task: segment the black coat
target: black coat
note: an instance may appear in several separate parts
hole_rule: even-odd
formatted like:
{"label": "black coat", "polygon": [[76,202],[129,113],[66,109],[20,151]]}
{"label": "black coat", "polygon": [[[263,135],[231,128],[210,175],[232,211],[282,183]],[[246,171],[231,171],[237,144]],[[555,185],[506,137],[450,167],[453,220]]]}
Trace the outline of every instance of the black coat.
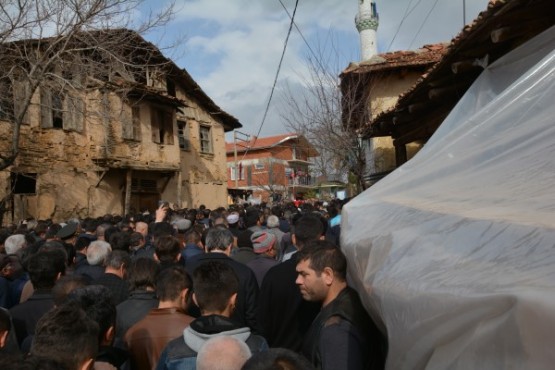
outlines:
{"label": "black coat", "polygon": [[234,271],[237,275],[239,280],[239,290],[237,298],[236,308],[231,318],[244,325],[248,326],[253,332],[257,332],[257,324],[258,298],[259,290],[255,275],[251,269],[241,263],[234,260],[222,253],[207,253],[195,256],[188,260],[186,264],[186,270],[192,276],[194,269],[202,263],[208,261],[221,261],[232,267]]}

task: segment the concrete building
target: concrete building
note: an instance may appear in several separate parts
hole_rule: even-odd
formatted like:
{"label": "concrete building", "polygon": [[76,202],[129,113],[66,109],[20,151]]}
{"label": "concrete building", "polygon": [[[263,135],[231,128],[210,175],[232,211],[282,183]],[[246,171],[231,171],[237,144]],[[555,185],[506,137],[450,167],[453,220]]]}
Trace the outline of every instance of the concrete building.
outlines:
{"label": "concrete building", "polygon": [[[38,87],[31,98],[25,121],[21,126],[20,151],[13,165],[0,173],[0,196],[6,200],[4,221],[33,217],[40,219],[50,218],[60,221],[73,216],[94,217],[106,214],[120,214],[156,208],[158,200],[163,199],[180,207],[190,207],[204,204],[209,207],[225,205],[227,198],[224,132],[241,127],[237,119],[220,109],[202,90],[189,74],[163,55],[157,48],[132,31],[115,30],[110,32],[126,33],[132,53],[128,53],[129,59],[108,61],[98,58],[80,56],[79,81],[72,85],[72,90],[52,90],[45,84]],[[1,85],[2,93],[13,98],[2,101],[4,111],[18,109],[17,93],[23,86],[14,78],[10,83]],[[0,133],[6,137],[11,131],[9,115],[3,115],[0,124]],[[100,73],[88,65],[99,61],[110,64]],[[9,152],[11,142],[7,140],[0,143],[0,153]],[[27,49],[35,47],[34,40],[25,40]],[[149,50],[149,55],[143,58],[140,53]],[[67,78],[64,71],[54,71]]]}
{"label": "concrete building", "polygon": [[310,170],[310,158],[318,156],[317,152],[304,136],[292,133],[262,138],[253,138],[246,142],[226,143],[228,178],[227,183],[231,197],[245,199],[251,195],[253,199],[264,201],[286,199],[292,200],[301,197],[316,186],[316,180]]}

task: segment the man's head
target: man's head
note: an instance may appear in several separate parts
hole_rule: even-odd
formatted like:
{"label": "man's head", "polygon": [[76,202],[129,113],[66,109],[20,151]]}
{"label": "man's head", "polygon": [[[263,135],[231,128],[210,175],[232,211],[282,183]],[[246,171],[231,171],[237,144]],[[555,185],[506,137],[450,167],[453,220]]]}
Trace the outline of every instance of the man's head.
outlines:
{"label": "man's head", "polygon": [[267,369],[278,370],[314,370],[314,368],[310,362],[303,356],[298,353],[288,349],[282,348],[272,348],[267,351],[259,352],[253,355],[244,365],[242,369],[245,370],[263,370]]}
{"label": "man's head", "polygon": [[259,210],[253,207],[246,209],[245,222],[247,227],[251,227],[262,224],[264,220],[264,217]]}
{"label": "man's head", "polygon": [[140,221],[135,223],[135,231],[142,234],[145,239],[148,235],[148,225],[146,222]]}
{"label": "man's head", "polygon": [[296,270],[298,274],[296,282],[300,289],[301,294],[305,300],[310,301],[323,302],[324,306],[336,297],[337,293],[343,289],[346,284],[346,278],[347,264],[345,256],[338,247],[327,241],[320,240],[307,244],[297,255],[297,265]]}
{"label": "man's head", "polygon": [[26,245],[25,236],[22,234],[16,234],[10,236],[5,240],[4,245],[6,253],[7,254],[20,254],[23,248],[24,249]]}
{"label": "man's head", "polygon": [[223,252],[229,255],[234,240],[233,235],[228,229],[221,227],[216,227],[209,230],[206,237],[206,248],[208,252]]}
{"label": "man's head", "polygon": [[66,302],[68,295],[73,291],[77,289],[82,288],[88,285],[89,283],[88,279],[82,275],[66,275],[56,281],[56,283],[52,290],[53,297],[55,306],[59,306]]}
{"label": "man's head", "polygon": [[247,344],[243,341],[237,338],[231,336],[221,335],[210,339],[203,344],[197,355],[196,364],[196,369],[201,370],[223,369],[230,370],[240,370],[244,364],[251,356],[251,352]]}
{"label": "man's head", "polygon": [[191,288],[192,284],[191,280],[185,269],[180,266],[172,266],[161,271],[156,282],[156,293],[160,302],[160,306],[168,306],[168,304],[176,308],[185,309],[189,292]]}
{"label": "man's head", "polygon": [[254,251],[257,254],[265,254],[273,257],[276,253],[275,246],[277,239],[275,235],[267,230],[262,230],[264,231],[259,231],[255,232],[251,235],[251,239]]}
{"label": "man's head", "polygon": [[113,302],[112,294],[110,290],[104,286],[98,285],[91,285],[85,287],[76,289],[69,294],[67,298],[68,302],[76,302],[86,312],[87,316],[97,323],[99,330],[99,334],[97,338],[99,345],[112,345],[115,332],[116,312],[116,308]]}
{"label": "man's head", "polygon": [[99,326],[76,304],[65,304],[49,311],[40,319],[37,325],[31,349],[31,355],[57,360],[68,369],[73,370],[82,370],[92,368],[93,363],[98,351],[98,340]]}
{"label": "man's head", "polygon": [[141,290],[154,289],[156,286],[156,282],[160,269],[160,265],[150,258],[143,257],[135,259],[131,262],[127,271],[127,279],[131,291],[136,290]]}
{"label": "man's head", "polygon": [[91,242],[87,249],[86,255],[87,257],[87,262],[91,265],[97,265],[102,266],[111,250],[110,244],[104,241],[100,240],[95,241]]}
{"label": "man's head", "polygon": [[226,316],[230,316],[233,311],[239,286],[239,282],[237,276],[232,268],[223,262],[219,261],[209,261],[203,263],[196,268],[193,273],[193,285],[194,289],[193,298],[195,302],[199,307],[203,315],[214,313],[220,314]]}
{"label": "man's head", "polygon": [[181,245],[178,239],[170,235],[164,235],[156,239],[155,244],[155,259],[162,263],[171,263],[179,261],[181,254]]}
{"label": "man's head", "polygon": [[315,215],[307,214],[298,219],[294,224],[294,229],[293,233],[292,240],[295,245],[299,250],[303,248],[307,243],[320,239],[325,233],[324,226],[320,218]]}
{"label": "man's head", "polygon": [[65,274],[66,264],[66,257],[62,250],[49,250],[38,252],[28,258],[25,263],[25,267],[35,290],[40,289],[51,289],[60,277]]}
{"label": "man's head", "polygon": [[126,275],[127,269],[131,261],[131,259],[128,253],[124,251],[120,250],[114,250],[108,255],[105,261],[105,272],[114,274],[118,276],[123,279]]}
{"label": "man's head", "polygon": [[267,219],[266,226],[271,229],[272,228],[278,228],[280,224],[279,218],[275,215],[269,215]]}

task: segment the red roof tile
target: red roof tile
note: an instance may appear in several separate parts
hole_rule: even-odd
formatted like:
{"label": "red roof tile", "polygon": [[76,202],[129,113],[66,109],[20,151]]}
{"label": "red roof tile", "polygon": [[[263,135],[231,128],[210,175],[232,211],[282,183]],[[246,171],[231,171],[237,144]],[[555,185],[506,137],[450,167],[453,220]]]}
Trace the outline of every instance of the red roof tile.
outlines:
{"label": "red roof tile", "polygon": [[[245,152],[248,147],[248,151],[264,149],[274,147],[284,142],[295,139],[299,139],[306,140],[303,136],[295,133],[288,133],[274,136],[253,138],[247,142],[243,141],[238,141],[237,146],[237,152],[240,153]],[[226,153],[234,153],[234,143],[226,142]]]}
{"label": "red roof tile", "polygon": [[424,66],[434,64],[440,59],[447,50],[448,46],[447,42],[435,44],[425,45],[421,48],[413,51],[397,51],[379,54],[373,57],[368,60],[356,63],[352,63],[341,73],[344,75],[354,73],[365,73],[377,71],[381,71],[409,66]]}

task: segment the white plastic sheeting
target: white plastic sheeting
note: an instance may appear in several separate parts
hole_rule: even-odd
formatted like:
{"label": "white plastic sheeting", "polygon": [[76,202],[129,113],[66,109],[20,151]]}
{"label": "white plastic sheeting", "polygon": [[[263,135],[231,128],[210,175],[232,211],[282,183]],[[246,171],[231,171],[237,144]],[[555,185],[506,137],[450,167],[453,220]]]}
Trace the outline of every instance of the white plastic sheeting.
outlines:
{"label": "white plastic sheeting", "polygon": [[555,26],[487,67],[425,146],[414,158],[347,204],[343,209],[341,242],[348,259],[350,276],[355,287],[361,292],[364,303],[376,321],[387,333],[389,344],[387,369],[548,369],[555,365]]}

